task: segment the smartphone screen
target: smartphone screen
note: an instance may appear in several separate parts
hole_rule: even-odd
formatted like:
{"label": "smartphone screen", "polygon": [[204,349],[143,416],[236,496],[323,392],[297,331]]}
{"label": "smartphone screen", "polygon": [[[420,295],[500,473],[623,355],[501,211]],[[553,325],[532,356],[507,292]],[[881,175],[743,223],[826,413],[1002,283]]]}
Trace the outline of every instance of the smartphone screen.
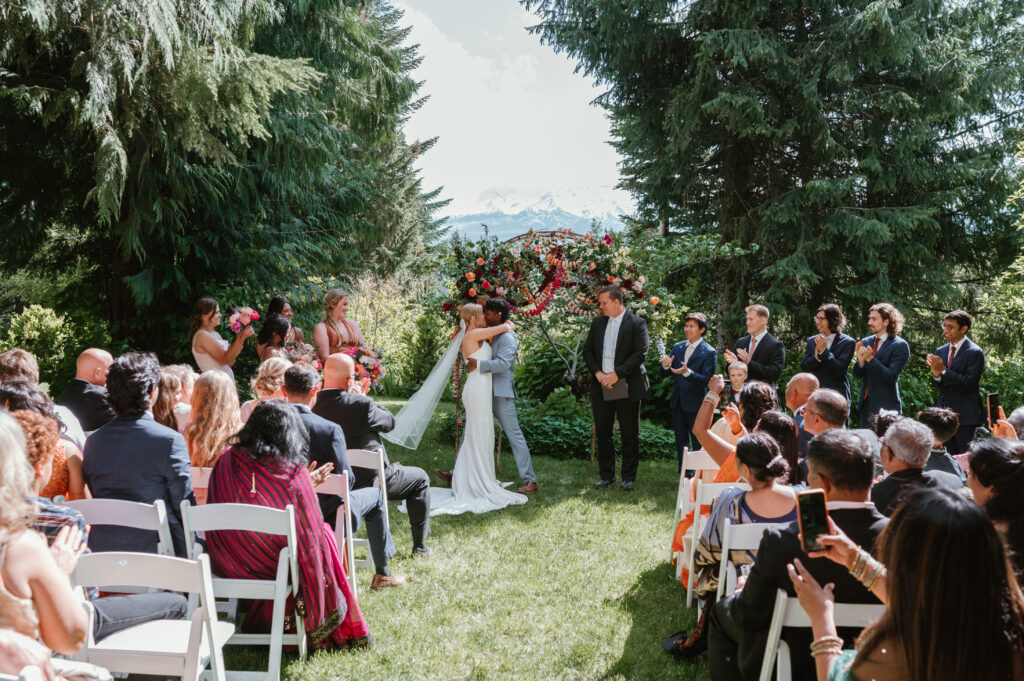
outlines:
{"label": "smartphone screen", "polygon": [[998,393],[989,393],[987,396],[988,419],[990,424],[994,423],[995,421],[999,419],[999,408],[1000,406]]}
{"label": "smartphone screen", "polygon": [[828,517],[824,490],[811,490],[797,494],[798,521],[803,541],[803,548],[805,552],[820,550],[826,548],[816,542],[817,536],[829,534]]}

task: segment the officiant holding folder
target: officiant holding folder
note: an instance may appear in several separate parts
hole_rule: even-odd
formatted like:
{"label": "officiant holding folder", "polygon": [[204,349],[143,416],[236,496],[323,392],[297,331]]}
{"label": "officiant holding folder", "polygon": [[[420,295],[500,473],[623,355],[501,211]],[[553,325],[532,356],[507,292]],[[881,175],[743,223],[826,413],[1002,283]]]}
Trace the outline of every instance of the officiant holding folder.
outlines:
{"label": "officiant holding folder", "polygon": [[648,331],[644,320],[625,309],[623,293],[619,286],[609,285],[599,289],[598,298],[601,314],[592,322],[583,349],[583,358],[592,375],[591,388],[591,401],[595,424],[599,466],[601,479],[594,484],[598,489],[612,485],[615,480],[615,453],[613,441],[613,428],[615,418],[619,423],[622,455],[621,488],[632,491],[639,462],[639,417],[640,401],[648,395],[649,383],[644,364],[649,344]]}

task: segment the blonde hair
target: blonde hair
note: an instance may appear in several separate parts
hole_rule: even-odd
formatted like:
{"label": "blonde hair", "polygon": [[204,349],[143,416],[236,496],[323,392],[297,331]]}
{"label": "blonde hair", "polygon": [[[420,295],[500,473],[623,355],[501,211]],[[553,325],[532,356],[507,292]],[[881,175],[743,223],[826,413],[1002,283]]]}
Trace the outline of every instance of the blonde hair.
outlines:
{"label": "blonde hair", "polygon": [[350,296],[342,289],[336,288],[328,291],[325,296],[324,301],[324,315],[322,320],[327,327],[333,330],[336,336],[340,339],[341,335],[336,322],[334,318],[333,311],[340,300]]}
{"label": "blonde hair", "polygon": [[734,369],[742,370],[746,374],[749,376],[749,368],[747,364],[737,360],[728,365],[727,370],[730,371]]}
{"label": "blonde hair", "polygon": [[14,535],[30,526],[36,512],[36,505],[28,499],[33,495],[34,471],[27,458],[25,438],[19,425],[15,419],[6,413],[0,413],[0,546]]}
{"label": "blonde hair", "polygon": [[471,319],[483,313],[483,306],[476,303],[468,303],[463,306],[459,317],[468,324]]}
{"label": "blonde hair", "polygon": [[192,410],[191,421],[185,431],[192,466],[208,467],[214,464],[228,444],[228,440],[242,428],[237,390],[233,381],[225,373],[218,371],[203,372],[197,380],[191,401]]}
{"label": "blonde hair", "polygon": [[181,383],[182,389],[190,389],[194,386],[197,375],[190,365],[182,364],[176,364],[163,367],[160,372],[167,372],[176,375]]}
{"label": "blonde hair", "polygon": [[257,376],[252,379],[251,386],[258,398],[265,398],[270,396],[283,386],[285,372],[292,366],[292,362],[286,359],[278,357],[272,357],[262,362],[259,367]]}

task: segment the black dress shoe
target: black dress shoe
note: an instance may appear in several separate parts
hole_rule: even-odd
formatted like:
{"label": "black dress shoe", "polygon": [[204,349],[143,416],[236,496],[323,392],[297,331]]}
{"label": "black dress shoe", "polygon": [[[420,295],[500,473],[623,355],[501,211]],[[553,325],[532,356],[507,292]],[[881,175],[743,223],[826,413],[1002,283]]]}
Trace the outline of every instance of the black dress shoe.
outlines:
{"label": "black dress shoe", "polygon": [[622,481],[620,486],[622,490],[627,491],[633,491],[635,487],[634,481]]}
{"label": "black dress shoe", "polygon": [[601,479],[594,483],[594,488],[602,488],[610,486],[614,483],[614,479]]}
{"label": "black dress shoe", "polygon": [[413,558],[419,557],[423,557],[428,556],[432,554],[432,550],[426,546],[419,547],[413,548],[412,553]]}

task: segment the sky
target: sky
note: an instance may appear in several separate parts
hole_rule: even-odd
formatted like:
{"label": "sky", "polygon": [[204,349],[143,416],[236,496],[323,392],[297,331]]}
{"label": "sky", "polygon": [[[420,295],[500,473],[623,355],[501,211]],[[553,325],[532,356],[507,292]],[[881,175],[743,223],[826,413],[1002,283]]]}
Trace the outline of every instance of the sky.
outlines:
{"label": "sky", "polygon": [[618,180],[618,155],[608,143],[610,125],[603,111],[590,102],[603,91],[588,78],[574,72],[574,64],[524,29],[539,22],[515,0],[396,0],[395,5],[405,12],[403,24],[411,27],[409,43],[419,44],[422,63],[412,76],[423,82],[420,93],[431,98],[405,125],[408,141],[439,136],[437,144],[420,158],[425,190],[444,185],[443,197],[453,199],[446,212],[453,216],[481,211],[484,192],[496,190],[504,195],[535,197],[547,191],[580,191],[618,205],[632,205],[626,192],[612,189]]}

